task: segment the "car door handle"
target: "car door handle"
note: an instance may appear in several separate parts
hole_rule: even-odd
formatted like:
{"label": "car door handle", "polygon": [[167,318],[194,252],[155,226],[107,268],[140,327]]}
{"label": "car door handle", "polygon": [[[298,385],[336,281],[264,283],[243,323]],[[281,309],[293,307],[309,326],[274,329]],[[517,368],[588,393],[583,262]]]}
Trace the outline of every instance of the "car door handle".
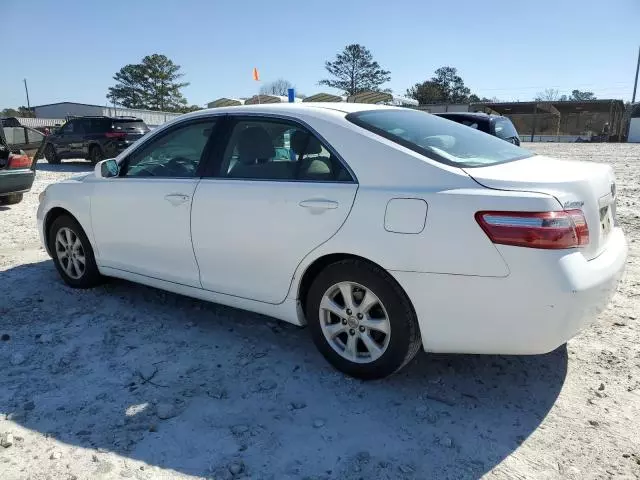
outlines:
{"label": "car door handle", "polygon": [[309,199],[300,202],[299,204],[301,207],[313,209],[336,209],[339,203],[331,200],[319,199]]}
{"label": "car door handle", "polygon": [[168,202],[175,206],[182,204],[186,202],[190,199],[190,196],[182,194],[176,194],[178,193],[174,194],[169,194],[164,197]]}

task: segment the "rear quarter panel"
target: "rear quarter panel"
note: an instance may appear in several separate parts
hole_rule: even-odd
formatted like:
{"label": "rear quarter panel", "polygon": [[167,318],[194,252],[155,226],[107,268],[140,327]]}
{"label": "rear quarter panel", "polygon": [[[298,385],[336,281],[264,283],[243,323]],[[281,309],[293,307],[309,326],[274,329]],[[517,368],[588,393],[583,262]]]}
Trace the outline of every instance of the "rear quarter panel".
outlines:
{"label": "rear quarter panel", "polygon": [[[488,189],[481,186],[459,168],[440,164],[364,130],[349,132],[337,125],[318,123],[318,130],[332,144],[354,171],[360,184],[352,210],[345,224],[335,235],[304,258],[296,272],[293,282],[295,286],[311,263],[322,256],[335,253],[352,254],[371,260],[387,270],[473,276],[502,277],[509,275],[509,268],[499,252],[476,222],[474,214],[482,210],[506,210],[541,211],[558,208],[557,201],[551,195],[525,192],[508,192]],[[411,198],[423,200],[428,205],[424,229],[418,233],[394,233],[385,229],[385,210],[390,199]],[[289,292],[292,297],[296,291],[295,287]]]}

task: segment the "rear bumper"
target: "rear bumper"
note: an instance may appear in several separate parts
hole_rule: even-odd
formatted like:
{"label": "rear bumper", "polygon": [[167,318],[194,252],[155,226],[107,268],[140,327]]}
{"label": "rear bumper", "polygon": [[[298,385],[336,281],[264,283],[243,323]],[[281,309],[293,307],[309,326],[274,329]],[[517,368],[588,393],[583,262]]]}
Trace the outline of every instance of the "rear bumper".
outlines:
{"label": "rear bumper", "polygon": [[432,352],[499,354],[538,354],[548,352],[563,344],[592,322],[608,306],[623,273],[627,256],[627,245],[622,230],[617,227],[610,235],[606,249],[600,256],[589,261],[578,251],[545,251],[515,247],[499,247],[511,271],[508,277],[496,278],[402,272],[391,272],[408,294],[415,308],[419,321],[424,349]]}
{"label": "rear bumper", "polygon": [[0,196],[4,196],[17,193],[21,193],[29,191],[34,181],[35,175],[34,170],[0,170]]}

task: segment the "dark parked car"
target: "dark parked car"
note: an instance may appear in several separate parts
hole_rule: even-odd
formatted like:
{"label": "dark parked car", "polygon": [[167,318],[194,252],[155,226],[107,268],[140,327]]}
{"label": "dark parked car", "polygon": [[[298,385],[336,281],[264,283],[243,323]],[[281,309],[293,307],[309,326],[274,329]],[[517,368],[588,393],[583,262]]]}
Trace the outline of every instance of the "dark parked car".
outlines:
{"label": "dark parked car", "polygon": [[50,135],[46,137],[44,151],[44,155],[49,163],[57,164],[64,158],[79,158],[88,159],[94,164],[104,159],[115,157],[148,132],[149,128],[140,118],[130,117],[116,117],[96,116],[94,117],[79,117],[71,119]]}
{"label": "dark parked car", "polygon": [[17,149],[7,143],[3,130],[0,128],[0,205],[9,205],[19,203],[22,199],[25,192],[29,191],[33,183],[35,176],[35,170],[36,162],[31,159],[23,150]]}
{"label": "dark parked car", "polygon": [[520,140],[518,133],[509,118],[498,115],[490,115],[479,112],[448,112],[444,113],[435,113],[435,115],[466,125],[502,139],[519,146]]}

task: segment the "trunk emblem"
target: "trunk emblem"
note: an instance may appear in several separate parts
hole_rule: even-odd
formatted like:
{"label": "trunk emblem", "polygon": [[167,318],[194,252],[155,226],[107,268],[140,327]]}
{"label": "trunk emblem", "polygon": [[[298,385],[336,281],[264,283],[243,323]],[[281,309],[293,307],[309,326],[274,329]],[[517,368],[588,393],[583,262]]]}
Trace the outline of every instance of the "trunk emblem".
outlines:
{"label": "trunk emblem", "polygon": [[569,202],[565,202],[563,206],[564,209],[572,209],[581,208],[584,204],[584,202],[582,201],[567,201]]}

